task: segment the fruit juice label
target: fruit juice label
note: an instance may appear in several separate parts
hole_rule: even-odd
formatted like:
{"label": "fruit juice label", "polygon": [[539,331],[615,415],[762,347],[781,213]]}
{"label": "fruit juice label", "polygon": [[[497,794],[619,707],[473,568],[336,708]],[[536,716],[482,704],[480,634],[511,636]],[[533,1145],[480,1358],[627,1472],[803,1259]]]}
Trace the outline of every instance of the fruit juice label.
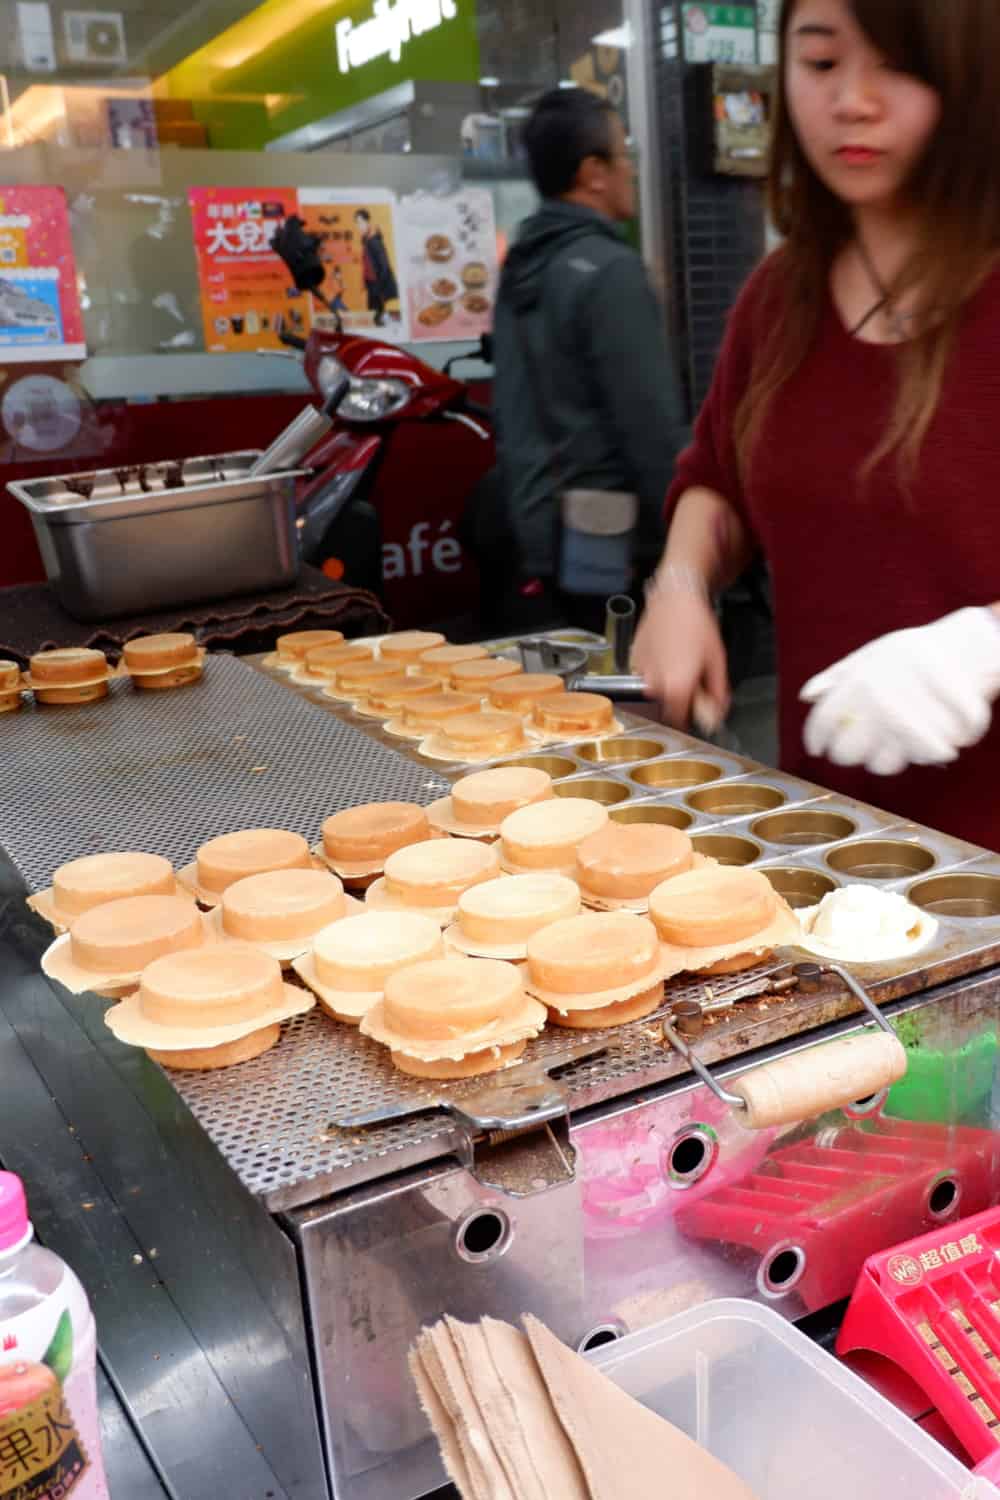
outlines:
{"label": "fruit juice label", "polygon": [[107,1500],[108,1492],[100,1455],[93,1320],[77,1279],[65,1272],[59,1287],[44,1303],[10,1319],[0,1319],[0,1500]]}
{"label": "fruit juice label", "polygon": [[[53,1389],[43,1389],[38,1373],[47,1367],[28,1363],[8,1368],[14,1373],[10,1383],[21,1388],[20,1398],[24,1403],[0,1423],[0,1494],[13,1500],[62,1500],[63,1496],[76,1495],[89,1466],[86,1453],[61,1387],[57,1381]],[[34,1400],[27,1392],[41,1390]]]}

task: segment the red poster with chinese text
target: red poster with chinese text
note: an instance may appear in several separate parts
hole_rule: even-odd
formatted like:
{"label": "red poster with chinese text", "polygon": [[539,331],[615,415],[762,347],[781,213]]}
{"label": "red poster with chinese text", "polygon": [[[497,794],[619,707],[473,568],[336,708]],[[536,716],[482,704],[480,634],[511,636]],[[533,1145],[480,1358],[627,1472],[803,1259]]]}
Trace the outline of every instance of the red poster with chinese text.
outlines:
{"label": "red poster with chinese text", "polygon": [[0,186],[0,363],[85,359],[86,348],[66,199],[62,188],[39,186]]}
{"label": "red poster with chinese text", "polygon": [[271,247],[272,238],[286,217],[299,209],[296,189],[269,188],[191,188],[189,194],[199,275],[206,349],[210,352],[234,352],[281,347],[276,332],[282,323],[291,332],[305,336],[311,327],[311,297],[296,291],[287,268]]}

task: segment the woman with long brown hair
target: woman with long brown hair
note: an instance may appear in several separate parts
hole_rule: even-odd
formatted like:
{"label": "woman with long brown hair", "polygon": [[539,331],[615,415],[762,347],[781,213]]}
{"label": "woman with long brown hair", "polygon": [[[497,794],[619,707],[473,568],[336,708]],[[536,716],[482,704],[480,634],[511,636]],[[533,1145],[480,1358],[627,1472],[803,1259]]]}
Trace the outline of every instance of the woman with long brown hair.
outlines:
{"label": "woman with long brown hair", "polygon": [[713,385],[668,497],[669,537],[635,649],[635,662],[674,723],[686,723],[699,700],[721,718],[729,705],[726,660],[710,599],[762,548],[773,576],[779,653],[782,766],[925,823],[1000,850],[1000,725],[991,726],[1000,672],[1000,0],[783,0],[780,85],[770,189],[771,213],[784,243],[753,275],[733,312]]}

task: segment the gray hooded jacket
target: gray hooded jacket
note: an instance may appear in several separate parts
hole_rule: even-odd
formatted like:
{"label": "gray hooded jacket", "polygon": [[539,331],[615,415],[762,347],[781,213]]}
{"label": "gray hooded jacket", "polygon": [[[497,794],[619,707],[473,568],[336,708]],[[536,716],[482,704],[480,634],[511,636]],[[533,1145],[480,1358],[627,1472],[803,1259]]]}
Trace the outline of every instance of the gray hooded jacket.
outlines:
{"label": "gray hooded jacket", "polygon": [[[663,504],[676,457],[686,440],[678,380],[665,336],[662,313],[641,261],[610,220],[586,208],[551,200],[525,224],[504,266],[496,309],[494,401],[501,477],[509,518],[518,541],[522,576],[550,578],[556,573],[558,520],[556,494],[572,488],[636,492],[641,504],[639,563],[654,564],[664,540]],[[540,420],[539,401],[545,402],[548,417]]]}

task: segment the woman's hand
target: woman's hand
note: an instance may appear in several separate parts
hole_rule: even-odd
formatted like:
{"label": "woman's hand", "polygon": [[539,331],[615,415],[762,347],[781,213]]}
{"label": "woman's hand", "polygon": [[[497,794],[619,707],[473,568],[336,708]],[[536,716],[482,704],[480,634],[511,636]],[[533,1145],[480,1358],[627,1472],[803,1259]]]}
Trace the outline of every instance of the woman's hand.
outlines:
{"label": "woman's hand", "polygon": [[686,491],[677,503],[670,527],[667,550],[647,590],[647,607],[631,653],[634,670],[645,679],[650,696],[660,702],[669,722],[684,729],[691,720],[705,736],[714,736],[728,715],[731,698],[726,654],[711,600],[711,590],[732,583],[750,560],[753,547],[745,525],[724,496],[704,487],[694,487]]}
{"label": "woman's hand", "polygon": [[731,702],[726,652],[714,612],[707,598],[692,588],[661,583],[649,591],[646,610],[636,636],[632,654],[634,670],[645,679],[650,696],[661,704],[669,723],[684,729],[692,719],[703,733],[714,734],[725,720]]}
{"label": "woman's hand", "polygon": [[993,702],[1000,693],[1000,621],[991,609],[968,608],[921,628],[904,630],[881,637],[805,684],[800,697],[815,706],[804,728],[807,753],[844,766],[864,766],[875,775],[896,775],[910,765],[946,765],[984,737],[991,723]]}

